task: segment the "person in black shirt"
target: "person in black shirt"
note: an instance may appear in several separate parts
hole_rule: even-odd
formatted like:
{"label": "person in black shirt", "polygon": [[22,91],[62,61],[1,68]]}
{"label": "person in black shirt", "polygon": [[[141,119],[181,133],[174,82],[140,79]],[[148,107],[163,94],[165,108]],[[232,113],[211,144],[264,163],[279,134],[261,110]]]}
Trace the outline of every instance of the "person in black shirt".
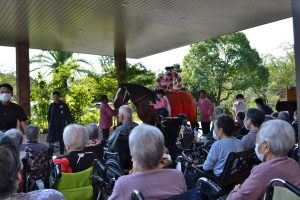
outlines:
{"label": "person in black shirt", "polygon": [[272,108],[264,103],[264,100],[262,98],[258,98],[256,99],[255,100],[255,101],[257,108],[263,110],[265,113],[265,115],[271,115],[273,112]]}
{"label": "person in black shirt", "polygon": [[82,171],[87,169],[93,165],[94,160],[98,158],[96,154],[92,152],[85,152],[84,149],[87,144],[89,139],[89,135],[87,129],[81,125],[77,124],[71,124],[73,125],[69,125],[64,129],[63,136],[64,141],[68,154],[59,157],[55,159],[54,158],[54,163],[58,163],[61,164],[61,171],[63,172],[70,173],[74,173]]}
{"label": "person in black shirt", "polygon": [[6,83],[4,83],[0,85],[0,102],[1,100],[0,107],[0,129],[2,132],[6,132],[5,131],[13,128],[17,128],[17,121],[19,120],[21,127],[24,131],[25,130],[27,117],[22,107],[10,101],[13,94],[13,88],[10,84]]}
{"label": "person in black shirt", "polygon": [[60,150],[60,154],[64,154],[64,149],[63,132],[64,128],[69,124],[73,122],[73,118],[70,112],[68,105],[60,100],[60,93],[57,91],[52,92],[54,102],[50,104],[47,117],[49,130],[48,128],[48,135],[47,140],[49,143],[53,143],[59,141]]}

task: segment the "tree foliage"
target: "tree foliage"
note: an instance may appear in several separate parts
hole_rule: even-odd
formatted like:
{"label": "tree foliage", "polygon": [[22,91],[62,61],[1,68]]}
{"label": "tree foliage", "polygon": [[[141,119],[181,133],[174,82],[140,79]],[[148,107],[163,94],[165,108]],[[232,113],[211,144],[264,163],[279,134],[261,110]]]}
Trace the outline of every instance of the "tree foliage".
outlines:
{"label": "tree foliage", "polygon": [[211,39],[201,42],[193,44],[189,52],[185,57],[183,63],[182,74],[185,86],[189,90],[195,95],[198,93],[199,88],[204,89],[208,92],[211,99],[218,105],[223,101],[228,99],[234,92],[242,91],[248,88],[260,88],[266,85],[269,76],[267,68],[263,66],[262,61],[257,51],[251,48],[249,42],[244,34],[239,32]]}

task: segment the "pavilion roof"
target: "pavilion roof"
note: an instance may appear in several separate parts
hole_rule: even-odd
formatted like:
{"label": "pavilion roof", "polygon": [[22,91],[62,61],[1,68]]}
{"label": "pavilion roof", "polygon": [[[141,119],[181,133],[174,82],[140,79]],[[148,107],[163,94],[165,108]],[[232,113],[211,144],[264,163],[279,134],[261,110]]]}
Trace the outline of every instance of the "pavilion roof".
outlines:
{"label": "pavilion roof", "polygon": [[290,0],[0,0],[0,46],[14,46],[18,42],[28,42],[30,48],[58,50],[101,55],[114,55],[114,50],[122,52],[125,46],[127,58],[139,58],[186,45],[199,41],[261,25],[283,19],[292,17]]}

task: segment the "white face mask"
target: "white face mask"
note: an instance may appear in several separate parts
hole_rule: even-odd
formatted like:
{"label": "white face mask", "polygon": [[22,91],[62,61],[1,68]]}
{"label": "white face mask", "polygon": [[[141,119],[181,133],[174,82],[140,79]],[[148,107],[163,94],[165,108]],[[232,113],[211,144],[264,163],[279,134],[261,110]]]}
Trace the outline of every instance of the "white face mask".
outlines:
{"label": "white face mask", "polygon": [[11,99],[11,94],[9,93],[3,93],[1,94],[0,95],[0,101],[5,102],[3,103],[8,103]]}
{"label": "white face mask", "polygon": [[259,144],[256,143],[255,150],[255,152],[259,160],[263,162],[264,156],[264,154],[259,153],[258,149],[259,145]]}
{"label": "white face mask", "polygon": [[213,132],[213,138],[216,140],[220,139],[219,138],[216,133],[214,129]]}

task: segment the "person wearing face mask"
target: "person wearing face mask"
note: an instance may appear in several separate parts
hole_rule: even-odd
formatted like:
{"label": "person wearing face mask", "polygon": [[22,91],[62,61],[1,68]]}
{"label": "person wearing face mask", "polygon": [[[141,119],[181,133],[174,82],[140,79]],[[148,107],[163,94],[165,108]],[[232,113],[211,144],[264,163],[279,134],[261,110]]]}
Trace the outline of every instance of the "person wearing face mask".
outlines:
{"label": "person wearing face mask", "polygon": [[252,169],[250,176],[248,177],[242,185],[236,185],[235,187],[227,197],[227,200],[260,199],[262,200],[265,192],[267,188],[267,184],[274,178],[279,178],[285,180],[289,182],[297,187],[300,187],[300,165],[296,161],[292,159],[287,157],[288,152],[291,150],[295,143],[295,136],[294,131],[292,127],[289,123],[282,120],[278,120],[274,119],[263,123],[259,130],[257,134],[255,151],[257,156],[262,162],[262,163]]}
{"label": "person wearing face mask", "polygon": [[203,165],[203,170],[206,171],[211,174],[213,173],[214,176],[220,176],[223,171],[228,155],[232,152],[239,152],[244,151],[244,147],[242,142],[234,137],[233,136],[235,125],[233,120],[230,116],[222,114],[217,117],[217,118],[214,125],[214,129],[213,136],[216,141],[213,144]]}
{"label": "person wearing face mask", "polygon": [[242,140],[245,150],[247,150],[255,147],[256,134],[259,128],[264,121],[265,119],[265,115],[264,111],[260,109],[251,108],[247,110],[245,119],[244,120],[244,125],[247,130],[249,130],[248,134],[243,137]]}
{"label": "person wearing face mask", "polygon": [[233,105],[233,119],[237,120],[236,119],[236,116],[238,112],[246,112],[247,110],[247,105],[244,98],[243,94],[237,94],[236,96],[236,100]]}
{"label": "person wearing face mask", "polygon": [[27,117],[22,107],[10,101],[13,94],[13,88],[10,84],[6,83],[4,83],[0,85],[0,102],[1,100],[0,107],[0,131],[5,132],[5,131],[13,128],[17,128],[17,121],[19,121],[22,129],[25,130]]}

